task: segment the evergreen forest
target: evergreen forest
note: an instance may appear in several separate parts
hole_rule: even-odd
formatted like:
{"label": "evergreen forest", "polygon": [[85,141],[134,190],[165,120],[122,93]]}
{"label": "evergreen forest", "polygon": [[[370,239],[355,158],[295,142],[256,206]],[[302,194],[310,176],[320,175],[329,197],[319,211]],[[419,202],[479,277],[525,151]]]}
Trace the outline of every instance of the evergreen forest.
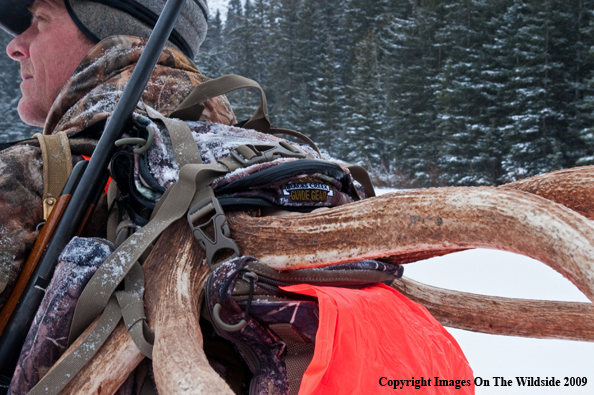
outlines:
{"label": "evergreen forest", "polygon": [[[196,61],[203,72],[211,77],[231,73],[241,74],[259,82],[267,93],[272,121],[275,126],[295,129],[309,135],[333,156],[363,165],[374,172],[376,184],[403,187],[422,187],[452,185],[495,185],[559,169],[594,163],[594,0],[497,0],[230,0],[226,15],[217,14],[211,19],[208,37]],[[247,119],[257,104],[257,94],[240,93],[230,95],[239,119]]]}
{"label": "evergreen forest", "polygon": [[[234,73],[257,80],[266,91],[273,125],[304,132],[333,156],[371,169],[376,185],[408,188],[453,185],[495,185],[563,168],[594,164],[594,0],[323,0],[230,0],[226,13],[211,16],[208,37],[195,60],[202,72],[211,77]],[[36,130],[23,126],[14,110],[18,99],[18,66],[0,67],[0,125],[3,142],[19,135],[27,136]],[[239,92],[230,95],[239,120],[247,119],[259,103],[257,93]],[[11,61],[4,55],[0,65]],[[1,41],[8,41],[3,31]]]}

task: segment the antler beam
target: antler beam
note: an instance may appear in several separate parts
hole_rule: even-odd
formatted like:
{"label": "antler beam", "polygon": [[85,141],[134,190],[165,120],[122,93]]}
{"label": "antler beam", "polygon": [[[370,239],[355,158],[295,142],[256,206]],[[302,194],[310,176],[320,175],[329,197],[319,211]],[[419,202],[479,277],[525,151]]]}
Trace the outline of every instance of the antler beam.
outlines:
{"label": "antler beam", "polygon": [[234,393],[220,376],[211,368],[203,350],[203,340],[199,322],[203,289],[210,270],[205,260],[205,253],[193,236],[184,217],[172,225],[161,238],[155,247],[153,252],[144,264],[147,290],[145,297],[145,304],[150,327],[155,331],[155,342],[153,352],[153,367],[157,386],[160,394],[210,394],[233,395]]}
{"label": "antler beam", "polygon": [[252,218],[242,213],[228,218],[234,235],[244,254],[257,256],[261,261],[280,270],[332,265],[367,258],[399,256],[406,261],[409,254],[437,255],[445,251],[473,248],[491,248],[523,254],[545,263],[572,281],[590,300],[594,300],[594,226],[591,221],[565,207],[529,193],[491,188],[441,188],[401,191],[320,212],[297,216]]}
{"label": "antler beam", "polygon": [[492,334],[549,339],[561,339],[594,342],[594,305],[590,303],[546,301],[497,297],[448,290],[423,284],[404,277],[393,282],[392,287],[396,289],[410,299],[426,307],[436,320],[445,326],[478,332]]}

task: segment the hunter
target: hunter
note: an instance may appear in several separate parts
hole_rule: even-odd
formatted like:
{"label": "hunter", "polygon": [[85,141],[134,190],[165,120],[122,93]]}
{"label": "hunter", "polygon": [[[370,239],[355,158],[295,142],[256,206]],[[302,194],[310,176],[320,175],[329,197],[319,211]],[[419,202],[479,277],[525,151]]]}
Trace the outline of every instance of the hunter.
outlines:
{"label": "hunter", "polygon": [[[0,0],[0,26],[16,37],[6,47],[7,55],[20,64],[22,81],[21,86],[22,96],[18,105],[19,116],[26,124],[43,127],[43,134],[54,134],[62,131],[69,135],[102,123],[113,110],[141,54],[165,0],[132,0],[113,2],[83,0]],[[13,287],[20,270],[38,235],[37,226],[43,219],[43,164],[40,148],[29,145],[15,145],[0,152],[0,308],[4,305]],[[142,101],[166,116],[172,113],[195,86],[206,79],[192,61],[205,37],[207,29],[208,10],[206,0],[196,0],[187,2],[142,96]],[[229,125],[236,122],[229,103],[224,97],[208,100],[201,119]],[[102,236],[99,224],[89,232]],[[78,162],[82,157],[74,155],[71,161]]]}

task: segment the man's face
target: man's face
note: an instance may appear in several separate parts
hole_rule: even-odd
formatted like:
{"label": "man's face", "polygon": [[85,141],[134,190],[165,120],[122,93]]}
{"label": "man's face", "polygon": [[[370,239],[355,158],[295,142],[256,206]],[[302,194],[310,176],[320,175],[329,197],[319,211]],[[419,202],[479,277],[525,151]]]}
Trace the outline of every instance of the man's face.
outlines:
{"label": "man's face", "polygon": [[22,82],[20,86],[22,93],[22,97],[18,105],[18,113],[22,120],[29,125],[43,126],[49,111],[60,89],[64,84],[87,53],[95,45],[83,38],[69,15],[62,0],[36,0],[31,9],[32,15],[32,24],[27,30],[12,40],[8,45],[6,49],[7,54],[13,59],[20,62]]}

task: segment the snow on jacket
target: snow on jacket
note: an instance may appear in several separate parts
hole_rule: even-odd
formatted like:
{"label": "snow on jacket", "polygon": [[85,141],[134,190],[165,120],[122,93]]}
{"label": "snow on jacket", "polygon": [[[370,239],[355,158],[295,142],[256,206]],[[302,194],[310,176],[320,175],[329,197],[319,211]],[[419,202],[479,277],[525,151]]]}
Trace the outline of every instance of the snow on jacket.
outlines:
{"label": "snow on jacket", "polygon": [[[128,36],[113,36],[104,40],[91,49],[59,93],[48,115],[43,134],[51,134],[63,131],[70,134],[84,129],[106,119],[114,109],[129,79],[146,44],[146,39]],[[6,302],[29,252],[39,232],[34,229],[42,220],[43,170],[40,149],[32,146],[17,145],[0,152],[0,308]],[[142,95],[142,101],[167,116],[173,112],[189,93],[199,84],[208,79],[199,72],[194,63],[177,50],[167,47],[159,58],[158,63]],[[237,122],[226,98],[215,98],[207,101],[201,120],[230,125]]]}

